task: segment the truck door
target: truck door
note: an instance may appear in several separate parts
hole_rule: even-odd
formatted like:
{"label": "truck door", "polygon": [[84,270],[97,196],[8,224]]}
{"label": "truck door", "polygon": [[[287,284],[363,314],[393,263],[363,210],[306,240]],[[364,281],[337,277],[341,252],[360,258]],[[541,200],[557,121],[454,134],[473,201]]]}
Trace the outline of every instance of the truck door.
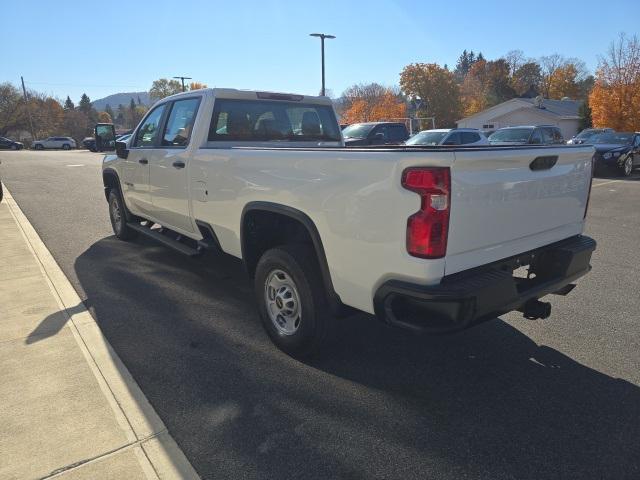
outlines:
{"label": "truck door", "polygon": [[149,112],[130,140],[130,146],[128,156],[124,162],[122,187],[125,199],[130,209],[135,213],[155,217],[149,189],[150,165],[160,157],[162,153],[159,146],[161,124],[166,108],[166,104],[161,104]]}
{"label": "truck door", "polygon": [[196,231],[192,221],[189,208],[188,167],[190,156],[188,148],[196,115],[200,102],[200,96],[194,96],[174,101],[167,105],[167,120],[161,137],[159,154],[150,163],[150,189],[154,215],[158,222],[166,227],[189,232]]}

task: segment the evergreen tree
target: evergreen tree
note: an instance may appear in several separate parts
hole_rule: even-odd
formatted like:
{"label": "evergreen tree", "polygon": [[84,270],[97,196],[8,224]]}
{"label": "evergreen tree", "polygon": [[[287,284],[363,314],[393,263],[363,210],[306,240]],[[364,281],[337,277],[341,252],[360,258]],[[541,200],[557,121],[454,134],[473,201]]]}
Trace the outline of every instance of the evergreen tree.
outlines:
{"label": "evergreen tree", "polygon": [[113,119],[114,117],[114,113],[110,105],[108,104],[106,104],[105,109],[104,111]]}
{"label": "evergreen tree", "polygon": [[136,106],[135,102],[133,98],[131,98],[130,103],[130,104],[129,108],[131,112],[135,112]]}
{"label": "evergreen tree", "polygon": [[64,110],[68,111],[76,109],[75,108],[75,106],[73,102],[70,98],[68,95],[64,103]]}
{"label": "evergreen tree", "polygon": [[91,111],[92,108],[90,98],[85,94],[87,93],[83,93],[79,103],[79,109],[88,115]]}
{"label": "evergreen tree", "polygon": [[579,130],[583,130],[583,129],[592,127],[592,114],[591,109],[588,102],[588,97],[580,106],[578,112],[580,118],[579,123]]}
{"label": "evergreen tree", "polygon": [[137,98],[137,103],[138,105],[142,105],[142,103],[139,94]]}

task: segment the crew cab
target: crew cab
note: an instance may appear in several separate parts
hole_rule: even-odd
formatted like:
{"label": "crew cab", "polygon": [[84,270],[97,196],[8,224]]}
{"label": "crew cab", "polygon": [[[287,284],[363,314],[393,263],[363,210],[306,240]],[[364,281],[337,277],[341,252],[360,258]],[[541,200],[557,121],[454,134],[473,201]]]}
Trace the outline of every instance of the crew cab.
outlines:
{"label": "crew cab", "polygon": [[213,249],[241,258],[255,285],[255,299],[264,327],[275,344],[290,355],[303,356],[319,350],[332,322],[357,310],[371,314],[392,325],[429,333],[455,332],[513,310],[520,310],[528,318],[547,318],[551,305],[538,299],[549,294],[568,294],[575,280],[588,272],[595,242],[583,234],[592,177],[593,146],[444,147],[388,146],[346,149],[330,98],[228,89],[203,89],[167,97],[154,105],[126,143],[116,141],[116,153],[104,156],[102,174],[114,234],[125,241],[142,234],[191,257]]}

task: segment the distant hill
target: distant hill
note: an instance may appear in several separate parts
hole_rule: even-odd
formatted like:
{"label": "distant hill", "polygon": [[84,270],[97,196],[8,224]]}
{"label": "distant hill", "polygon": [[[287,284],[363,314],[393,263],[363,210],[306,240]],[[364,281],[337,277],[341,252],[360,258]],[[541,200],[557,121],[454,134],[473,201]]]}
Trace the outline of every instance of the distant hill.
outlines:
{"label": "distant hill", "polygon": [[115,111],[120,103],[128,107],[132,98],[138,104],[138,96],[140,99],[141,103],[148,106],[152,103],[147,92],[129,92],[127,93],[118,93],[110,95],[104,98],[93,101],[92,104],[96,110],[101,111],[105,109],[108,103],[114,111]]}

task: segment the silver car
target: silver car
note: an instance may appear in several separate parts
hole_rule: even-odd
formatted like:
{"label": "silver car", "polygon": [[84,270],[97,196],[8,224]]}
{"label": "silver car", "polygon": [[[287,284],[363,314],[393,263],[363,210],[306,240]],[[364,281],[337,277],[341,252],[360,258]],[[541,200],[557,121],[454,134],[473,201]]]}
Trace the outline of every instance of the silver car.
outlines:
{"label": "silver car", "polygon": [[424,145],[429,146],[444,145],[448,146],[463,145],[488,145],[489,143],[483,133],[476,129],[466,128],[457,128],[453,129],[440,129],[424,130],[414,135],[405,142],[406,145]]}
{"label": "silver car", "polygon": [[74,139],[70,137],[50,137],[43,140],[34,141],[32,145],[34,149],[38,150],[49,149],[62,149],[67,150],[76,148],[76,143]]}

